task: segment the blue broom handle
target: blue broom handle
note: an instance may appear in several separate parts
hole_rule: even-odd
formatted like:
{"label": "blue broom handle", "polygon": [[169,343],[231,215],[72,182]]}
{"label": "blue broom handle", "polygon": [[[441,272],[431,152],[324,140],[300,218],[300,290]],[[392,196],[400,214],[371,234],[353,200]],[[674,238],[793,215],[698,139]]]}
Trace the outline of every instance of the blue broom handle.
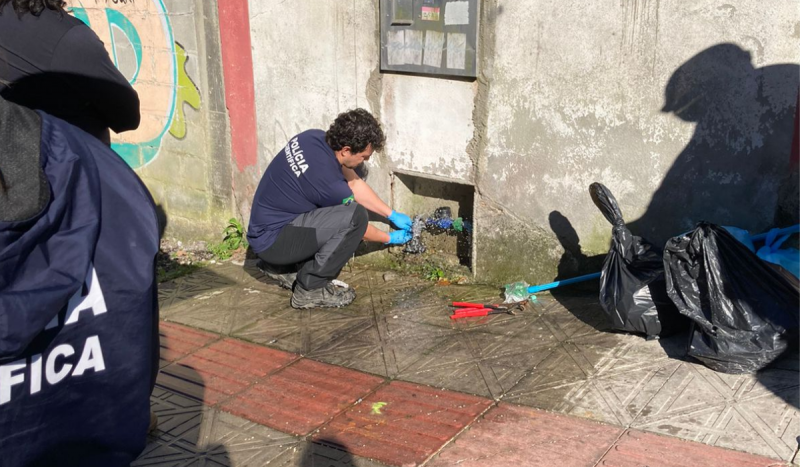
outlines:
{"label": "blue broom handle", "polygon": [[536,293],[558,287],[563,285],[567,285],[580,282],[591,280],[596,278],[600,278],[601,274],[602,273],[598,272],[594,273],[569,279],[562,280],[540,285],[529,286],[527,290],[529,294],[530,293]]}

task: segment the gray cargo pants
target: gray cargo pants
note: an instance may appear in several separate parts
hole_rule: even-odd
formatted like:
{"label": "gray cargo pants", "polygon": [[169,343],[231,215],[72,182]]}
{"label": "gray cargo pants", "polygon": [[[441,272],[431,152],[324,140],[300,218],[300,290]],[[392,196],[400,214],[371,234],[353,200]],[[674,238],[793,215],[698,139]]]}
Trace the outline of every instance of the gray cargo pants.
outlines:
{"label": "gray cargo pants", "polygon": [[[266,250],[258,254],[259,258],[279,270],[282,265],[290,268],[298,263],[302,263],[297,272],[297,283],[307,290],[323,288],[330,280],[335,279],[361,242],[368,225],[368,214],[364,207],[356,203],[316,209],[300,215],[282,229],[272,246]],[[284,268],[283,272],[292,272]]]}

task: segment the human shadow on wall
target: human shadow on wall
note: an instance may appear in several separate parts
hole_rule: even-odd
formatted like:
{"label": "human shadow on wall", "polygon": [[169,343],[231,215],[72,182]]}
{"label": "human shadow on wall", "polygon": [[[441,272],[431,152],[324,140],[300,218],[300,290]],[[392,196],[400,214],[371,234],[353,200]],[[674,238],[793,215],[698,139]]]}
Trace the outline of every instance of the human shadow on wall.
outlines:
{"label": "human shadow on wall", "polygon": [[[771,228],[780,202],[798,199],[797,170],[789,171],[793,122],[800,69],[797,64],[781,64],[755,68],[750,53],[734,44],[718,44],[700,52],[680,66],[671,76],[665,90],[665,104],[661,112],[671,113],[682,120],[696,124],[692,138],[678,156],[655,192],[645,213],[638,219],[627,224],[632,232],[662,248],[668,238],[692,229],[702,219],[716,224],[741,227],[755,233]],[[788,186],[790,193],[780,189]]]}
{"label": "human shadow on wall", "polygon": [[[579,237],[568,218],[558,211],[554,211],[549,214],[550,228],[555,234],[564,251],[559,262],[555,281],[568,279],[586,274],[595,273],[601,270],[605,255],[598,255],[588,256],[583,253]],[[551,295],[558,303],[583,322],[600,331],[607,331],[611,329],[607,318],[599,303],[599,279],[592,280],[555,288],[550,290]]]}
{"label": "human shadow on wall", "polygon": [[304,449],[300,452],[297,464],[300,467],[351,467],[355,466],[354,457],[349,451],[346,445],[336,438],[332,437],[319,439],[314,442],[307,441]]}

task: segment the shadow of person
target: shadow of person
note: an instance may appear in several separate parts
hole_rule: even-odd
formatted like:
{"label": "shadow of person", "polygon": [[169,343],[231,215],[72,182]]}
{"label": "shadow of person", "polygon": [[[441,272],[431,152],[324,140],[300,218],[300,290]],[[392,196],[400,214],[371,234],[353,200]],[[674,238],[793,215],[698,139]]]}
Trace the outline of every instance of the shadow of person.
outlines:
{"label": "shadow of person", "polygon": [[233,466],[227,447],[221,442],[229,433],[230,429],[224,426],[219,416],[220,412],[203,405],[205,393],[205,384],[203,378],[194,368],[174,363],[163,369],[161,377],[151,397],[151,409],[158,417],[157,429],[149,434],[146,448],[130,466],[166,465],[161,463],[169,459],[170,465],[202,465],[220,467]]}
{"label": "shadow of person", "polygon": [[795,64],[781,64],[755,68],[750,53],[736,45],[722,43],[704,50],[688,60],[673,73],[665,89],[665,105],[661,111],[671,113],[682,120],[696,124],[692,138],[675,160],[655,192],[645,213],[638,219],[627,224],[632,232],[662,248],[668,238],[692,229],[697,222],[704,220],[720,225],[737,226],[754,232],[761,232],[773,226],[776,211],[782,201],[779,197],[797,200],[798,194],[796,181],[791,193],[779,194],[782,186],[793,186],[785,180],[789,172],[793,123],[800,68]]}
{"label": "shadow of person", "polygon": [[156,203],[155,207],[156,209],[156,214],[158,222],[159,239],[162,239],[165,231],[168,224],[168,216],[165,210],[161,204]]}
{"label": "shadow of person", "polygon": [[[583,253],[579,237],[568,218],[558,211],[554,211],[549,214],[549,224],[551,229],[555,234],[564,251],[559,262],[555,281],[568,279],[586,274],[600,272],[605,255],[598,255],[588,256]],[[566,309],[582,321],[598,330],[610,330],[607,318],[598,301],[599,291],[599,279],[592,280],[555,288],[550,290],[551,295]]]}
{"label": "shadow of person", "polygon": [[314,442],[308,441],[303,449],[300,453],[295,464],[300,467],[350,467],[355,465],[354,459],[353,455],[349,452],[345,444],[335,438],[332,437],[315,440]]}

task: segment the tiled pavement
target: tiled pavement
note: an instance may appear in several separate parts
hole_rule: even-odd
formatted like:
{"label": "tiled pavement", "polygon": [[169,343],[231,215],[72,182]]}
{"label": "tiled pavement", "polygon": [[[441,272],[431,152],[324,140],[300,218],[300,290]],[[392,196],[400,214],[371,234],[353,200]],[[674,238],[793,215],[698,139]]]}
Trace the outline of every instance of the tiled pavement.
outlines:
{"label": "tiled pavement", "polygon": [[515,316],[500,315],[454,322],[448,318],[448,301],[498,300],[498,290],[479,286],[437,286],[413,278],[393,275],[387,282],[380,271],[347,268],[341,277],[359,292],[356,302],[345,309],[298,311],[288,307],[290,293],[268,283],[255,268],[225,263],[160,286],[162,313],[162,372],[151,402],[160,419],[159,430],[135,465],[192,466],[378,466],[382,465],[479,466],[635,466],[749,466],[782,465],[794,458],[800,427],[798,359],[796,353],[757,375],[723,375],[681,358],[686,335],[648,342],[637,336],[607,332],[596,298],[590,295],[541,296],[539,305]]}

